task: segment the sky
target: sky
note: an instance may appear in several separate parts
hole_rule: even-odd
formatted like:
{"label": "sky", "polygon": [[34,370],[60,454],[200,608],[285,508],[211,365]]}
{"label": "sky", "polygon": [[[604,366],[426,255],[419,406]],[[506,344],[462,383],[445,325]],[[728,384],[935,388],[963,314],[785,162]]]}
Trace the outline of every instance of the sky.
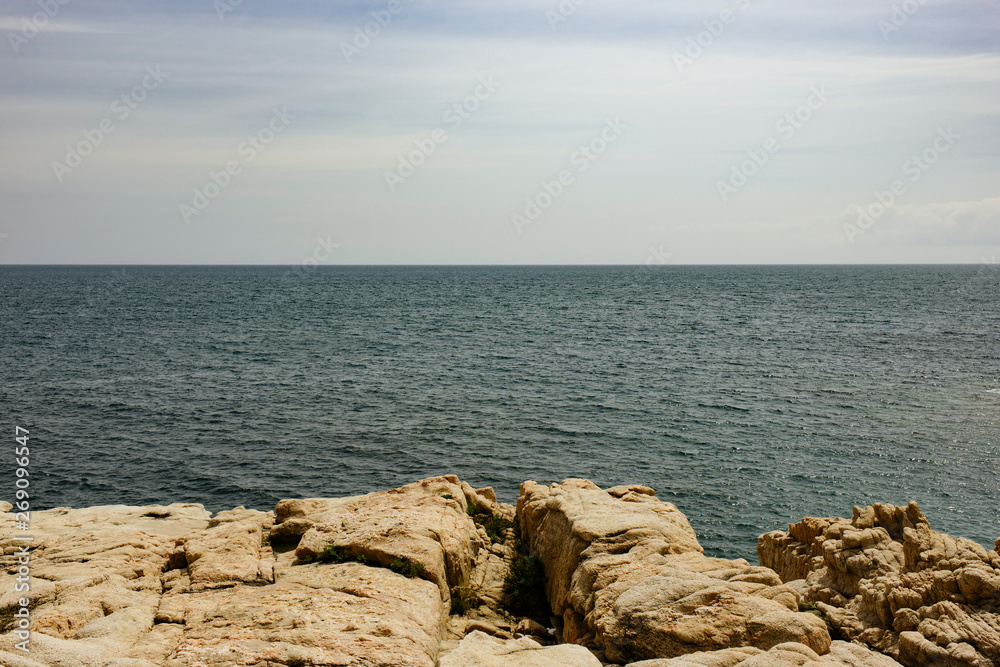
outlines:
{"label": "sky", "polygon": [[355,1],[179,0],[129,3],[104,0],[4,0],[0,8],[0,264],[611,264],[996,263],[1000,244],[1000,8],[998,0],[700,0],[381,0]]}

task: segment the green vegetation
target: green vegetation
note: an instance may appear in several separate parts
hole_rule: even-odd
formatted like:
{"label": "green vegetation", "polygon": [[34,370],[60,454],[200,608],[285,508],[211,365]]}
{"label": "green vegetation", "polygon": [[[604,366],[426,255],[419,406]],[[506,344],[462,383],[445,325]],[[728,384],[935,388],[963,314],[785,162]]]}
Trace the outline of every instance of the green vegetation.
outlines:
{"label": "green vegetation", "polygon": [[465,587],[457,587],[451,591],[451,615],[464,615],[467,611],[478,608],[482,604],[482,600],[471,588]]}
{"label": "green vegetation", "polygon": [[543,565],[540,558],[536,555],[526,556],[518,555],[512,563],[504,582],[504,592],[508,609],[513,613],[529,616],[549,616],[550,610],[544,588],[546,579]]}
{"label": "green vegetation", "polygon": [[362,553],[352,557],[347,547],[339,547],[327,544],[317,556],[306,555],[299,560],[303,564],[316,562],[323,563],[343,563],[353,559],[358,563],[375,567],[385,567],[408,578],[418,577],[426,565],[419,561],[412,561],[406,558],[395,558],[386,566],[374,559],[369,563],[369,558]]}
{"label": "green vegetation", "polygon": [[318,559],[322,562],[332,562],[339,563],[348,559],[348,554],[346,548],[340,547],[336,547],[332,545],[327,545],[319,555]]}
{"label": "green vegetation", "polygon": [[637,661],[641,659],[632,640],[627,638],[626,638],[618,648],[619,656],[628,663]]}
{"label": "green vegetation", "polygon": [[422,572],[425,566],[421,561],[411,561],[406,558],[396,558],[388,566],[389,569],[408,578],[415,578]]}
{"label": "green vegetation", "polygon": [[478,525],[483,526],[492,543],[501,543],[505,541],[505,533],[507,529],[516,526],[516,522],[505,519],[501,516],[492,514],[489,508],[472,502],[467,506],[467,513],[474,521]]}
{"label": "green vegetation", "polygon": [[505,533],[507,529],[512,527],[515,522],[510,521],[498,516],[492,516],[481,523],[493,543],[501,543],[505,541]]}

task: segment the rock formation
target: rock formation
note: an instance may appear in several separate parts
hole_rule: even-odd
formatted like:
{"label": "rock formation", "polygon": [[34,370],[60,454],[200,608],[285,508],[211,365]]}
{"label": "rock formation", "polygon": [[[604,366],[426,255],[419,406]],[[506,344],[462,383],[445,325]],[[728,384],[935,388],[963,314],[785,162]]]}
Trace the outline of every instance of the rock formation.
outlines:
{"label": "rock formation", "polygon": [[915,667],[924,665],[1000,667],[1000,539],[996,549],[988,552],[972,540],[951,537],[933,530],[915,502],[906,507],[878,504],[862,509],[855,507],[852,518],[807,518],[789,527],[788,532],[776,531],[762,535],[757,546],[761,563],[774,569],[804,595],[846,639],[857,641],[892,656],[905,665]]}
{"label": "rock formation", "polygon": [[[468,584],[474,569],[487,570],[491,562],[485,533],[467,514],[469,502],[499,508],[491,491],[480,494],[454,477],[442,477],[356,499],[283,501],[276,514],[238,508],[212,517],[200,505],[60,509],[32,513],[31,590],[31,653],[17,651],[11,630],[19,593],[14,593],[14,516],[0,513],[5,572],[0,575],[0,647],[0,664],[29,666],[66,664],[108,667],[227,665],[435,665],[450,609],[450,586]],[[327,559],[320,553],[325,545],[342,546],[341,558]],[[404,559],[419,571],[398,573],[389,566]]]}
{"label": "rock formation", "polygon": [[[905,664],[996,665],[997,554],[931,531],[917,508],[876,507],[857,512],[853,521],[807,519],[787,533],[771,533],[761,538],[761,557],[775,569],[705,556],[684,514],[642,485],[601,489],[582,479],[545,486],[525,481],[516,508],[498,502],[491,489],[475,489],[453,476],[445,476],[353,498],[282,500],[272,513],[238,508],[212,515],[199,505],[117,506],[32,512],[30,531],[18,531],[9,503],[0,503],[0,666],[9,667],[220,667],[224,666],[503,667],[630,665],[637,667],[847,667],[886,667],[897,663],[862,644],[896,655]],[[30,597],[30,653],[19,650],[16,613],[22,596]],[[30,569],[30,593],[13,590],[25,559]],[[833,641],[821,615],[853,643]],[[16,536],[32,535],[27,559]],[[801,614],[802,594],[820,610]]]}
{"label": "rock formation", "polygon": [[608,660],[619,663],[650,658],[670,658],[696,652],[716,651],[737,647],[753,647],[764,650],[793,641],[821,655],[829,652],[831,640],[824,622],[812,615],[798,612],[798,595],[767,568],[751,566],[746,562],[706,558],[687,519],[675,506],[659,501],[646,486],[618,487],[605,492],[587,480],[570,480],[547,487],[530,482],[523,483],[517,507],[522,533],[530,536],[530,547],[541,555],[547,575],[547,593],[553,612],[563,618],[563,640],[602,648]]}

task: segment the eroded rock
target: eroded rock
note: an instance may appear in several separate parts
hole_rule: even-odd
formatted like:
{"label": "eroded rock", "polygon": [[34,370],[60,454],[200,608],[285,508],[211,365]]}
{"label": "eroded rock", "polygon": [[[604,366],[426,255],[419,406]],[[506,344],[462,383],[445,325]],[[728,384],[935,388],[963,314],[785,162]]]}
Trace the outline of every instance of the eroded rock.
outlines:
{"label": "eroded rock", "polygon": [[656,659],[632,663],[627,667],[898,667],[898,663],[887,657],[861,646],[840,641],[833,641],[829,653],[821,656],[803,644],[797,643],[780,644],[766,651],[752,647],[742,647],[710,652],[700,652],[670,659]]}
{"label": "eroded rock", "polygon": [[931,664],[988,667],[1000,666],[1000,555],[964,538],[953,538],[933,530],[915,502],[903,507],[880,504],[854,509],[853,518],[807,518],[789,527],[789,532],[775,531],[761,536],[757,545],[761,563],[772,566],[784,578],[804,579],[804,594],[845,638],[860,642],[894,657],[907,666]]}
{"label": "eroded rock", "polygon": [[603,647],[608,658],[619,663],[646,658],[670,658],[695,652],[749,646],[765,650],[787,642],[801,643],[820,655],[828,652],[831,640],[823,621],[813,615],[798,613],[798,597],[772,570],[738,561],[706,558],[687,519],[675,506],[660,501],[643,488],[617,487],[613,495],[584,480],[569,480],[547,487],[531,482],[523,483],[517,509],[523,533],[545,564],[547,593],[554,613],[563,617],[563,641]]}
{"label": "eroded rock", "polygon": [[552,667],[557,665],[561,667],[600,667],[601,663],[591,652],[581,646],[566,644],[551,646],[544,646],[527,637],[505,640],[496,638],[479,631],[473,631],[460,642],[455,650],[441,658],[439,667]]}

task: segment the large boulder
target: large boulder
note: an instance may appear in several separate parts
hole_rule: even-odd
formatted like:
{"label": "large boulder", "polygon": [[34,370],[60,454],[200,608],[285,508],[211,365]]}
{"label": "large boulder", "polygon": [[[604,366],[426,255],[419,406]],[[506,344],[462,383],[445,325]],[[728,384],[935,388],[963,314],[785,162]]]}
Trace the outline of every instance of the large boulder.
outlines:
{"label": "large boulder", "polygon": [[316,559],[331,551],[351,560],[362,558],[365,562],[386,567],[410,565],[423,577],[439,586],[442,600],[450,600],[452,588],[467,586],[479,553],[490,541],[467,512],[470,505],[496,506],[495,502],[451,475],[426,480],[391,490],[324,504],[309,500],[316,508],[303,509],[279,504],[279,516],[298,519],[299,525],[311,522],[300,539],[295,554],[302,560]]}
{"label": "large boulder", "polygon": [[659,501],[647,487],[617,487],[605,492],[589,481],[572,479],[547,487],[528,481],[522,485],[517,510],[523,533],[546,567],[546,590],[553,612],[563,618],[563,641],[603,647],[607,658],[620,663],[648,658],[671,658],[695,652],[752,646],[765,651],[782,643],[800,643],[821,656],[829,651],[831,639],[823,621],[813,615],[798,612],[798,595],[771,570],[746,563],[705,557],[689,522],[675,506]]}
{"label": "large boulder", "polygon": [[860,642],[892,656],[907,666],[927,665],[1000,667],[1000,553],[963,538],[954,538],[933,530],[915,502],[903,507],[881,504],[854,509],[852,518],[808,518],[790,526],[788,531],[774,531],[759,537],[758,552],[762,564],[773,567],[787,581],[794,580],[808,602],[812,602],[845,638]]}
{"label": "large boulder", "polygon": [[301,565],[284,570],[276,584],[176,594],[169,611],[182,619],[181,633],[165,664],[173,666],[280,664],[284,665],[409,665],[415,667],[435,667],[443,611],[436,585],[421,579],[410,579],[390,571],[354,563]]}
{"label": "large boulder", "polygon": [[858,645],[840,641],[833,641],[829,653],[821,656],[803,644],[797,643],[780,644],[766,651],[752,647],[743,647],[710,652],[699,652],[672,659],[655,659],[632,663],[627,667],[898,667],[898,663],[885,656]]}
{"label": "large boulder", "polygon": [[[29,548],[31,592],[14,592],[22,546],[13,514],[0,510],[0,565],[0,666],[31,667],[54,665],[81,667],[184,667],[331,664],[382,666],[435,667],[448,622],[452,588],[463,586],[495,606],[502,595],[502,580],[513,553],[508,545],[492,543],[484,528],[470,517],[476,510],[512,520],[515,509],[498,503],[491,489],[474,489],[451,475],[427,480],[389,491],[353,498],[280,501],[275,513],[239,508],[212,515],[199,505],[128,507],[61,508],[32,513]],[[31,599],[31,653],[18,650],[14,613],[24,595]],[[495,627],[484,621],[468,621],[468,627]]]}
{"label": "large boulder", "polygon": [[561,667],[600,667],[601,663],[592,653],[582,646],[565,644],[550,646],[544,646],[527,637],[504,640],[492,637],[478,630],[464,637],[455,650],[441,658],[438,667],[552,667],[557,665]]}

